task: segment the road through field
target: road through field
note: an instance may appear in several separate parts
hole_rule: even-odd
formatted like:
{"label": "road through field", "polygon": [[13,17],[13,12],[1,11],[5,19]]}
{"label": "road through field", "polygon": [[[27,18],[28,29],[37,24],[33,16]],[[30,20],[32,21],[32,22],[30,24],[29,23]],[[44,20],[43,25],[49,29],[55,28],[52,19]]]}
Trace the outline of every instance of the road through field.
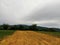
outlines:
{"label": "road through field", "polygon": [[40,33],[32,31],[16,31],[13,35],[9,36],[1,41],[0,44],[1,45],[60,45],[60,38],[55,37],[47,34]]}

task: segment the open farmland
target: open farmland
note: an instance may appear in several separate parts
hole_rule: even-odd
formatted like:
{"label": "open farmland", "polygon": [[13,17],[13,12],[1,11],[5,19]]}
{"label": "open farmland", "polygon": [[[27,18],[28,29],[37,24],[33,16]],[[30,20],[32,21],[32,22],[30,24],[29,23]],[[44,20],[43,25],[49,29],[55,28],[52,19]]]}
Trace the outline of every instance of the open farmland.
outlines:
{"label": "open farmland", "polygon": [[37,31],[35,32],[41,33],[48,34],[52,36],[54,36],[60,38],[60,32],[53,32],[41,31]]}
{"label": "open farmland", "polygon": [[9,36],[8,37],[3,39],[0,43],[0,45],[60,45],[60,38],[52,36],[48,34],[40,33],[33,31],[16,31],[13,35]]}
{"label": "open farmland", "polygon": [[9,35],[11,35],[16,31],[12,30],[0,30],[0,39],[5,37]]}

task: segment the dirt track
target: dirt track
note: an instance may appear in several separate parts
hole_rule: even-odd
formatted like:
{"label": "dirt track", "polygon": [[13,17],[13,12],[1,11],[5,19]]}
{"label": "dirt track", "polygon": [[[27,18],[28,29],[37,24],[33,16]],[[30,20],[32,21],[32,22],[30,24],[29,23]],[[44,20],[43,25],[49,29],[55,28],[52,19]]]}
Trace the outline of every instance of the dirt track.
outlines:
{"label": "dirt track", "polygon": [[55,37],[45,34],[32,31],[17,31],[11,36],[10,36],[7,38],[1,41],[0,45],[60,45],[60,38]]}

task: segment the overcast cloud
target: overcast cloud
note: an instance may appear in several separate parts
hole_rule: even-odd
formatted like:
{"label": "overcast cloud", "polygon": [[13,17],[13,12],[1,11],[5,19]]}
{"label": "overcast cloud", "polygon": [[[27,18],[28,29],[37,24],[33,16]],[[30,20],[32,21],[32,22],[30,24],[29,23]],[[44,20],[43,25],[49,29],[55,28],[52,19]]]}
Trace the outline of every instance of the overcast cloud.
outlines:
{"label": "overcast cloud", "polygon": [[35,23],[42,26],[53,27],[59,27],[60,29],[60,0],[0,0],[0,24],[6,23],[11,24],[30,24]]}

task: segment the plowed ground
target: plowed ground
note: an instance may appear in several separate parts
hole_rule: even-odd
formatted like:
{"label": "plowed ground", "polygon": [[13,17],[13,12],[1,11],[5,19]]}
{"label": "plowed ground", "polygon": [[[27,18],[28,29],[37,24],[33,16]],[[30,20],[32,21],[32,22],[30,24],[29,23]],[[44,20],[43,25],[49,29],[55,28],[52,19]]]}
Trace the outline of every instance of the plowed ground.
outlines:
{"label": "plowed ground", "polygon": [[32,31],[16,31],[14,34],[4,39],[0,42],[0,45],[60,45],[60,38],[54,37],[50,35],[42,33],[40,33]]}

